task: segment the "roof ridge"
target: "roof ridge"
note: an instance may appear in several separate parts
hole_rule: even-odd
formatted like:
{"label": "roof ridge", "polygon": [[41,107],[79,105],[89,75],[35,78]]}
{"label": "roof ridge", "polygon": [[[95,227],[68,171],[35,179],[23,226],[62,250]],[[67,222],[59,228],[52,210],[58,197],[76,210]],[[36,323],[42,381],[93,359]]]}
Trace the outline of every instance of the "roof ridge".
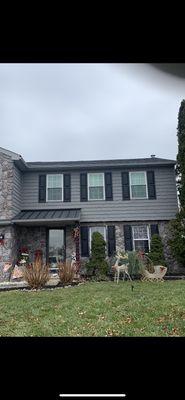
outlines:
{"label": "roof ridge", "polygon": [[146,160],[144,161],[152,160],[152,162],[159,161],[171,161],[176,162],[176,160],[168,159],[157,157],[144,157],[142,158],[136,158],[118,159],[106,159],[88,160],[76,160],[52,161],[31,161],[26,163],[29,164],[59,164],[63,163],[61,164],[67,163],[65,164],[76,163],[95,163],[102,162],[100,163],[106,162],[104,163],[111,162],[118,162],[137,161],[141,161]]}

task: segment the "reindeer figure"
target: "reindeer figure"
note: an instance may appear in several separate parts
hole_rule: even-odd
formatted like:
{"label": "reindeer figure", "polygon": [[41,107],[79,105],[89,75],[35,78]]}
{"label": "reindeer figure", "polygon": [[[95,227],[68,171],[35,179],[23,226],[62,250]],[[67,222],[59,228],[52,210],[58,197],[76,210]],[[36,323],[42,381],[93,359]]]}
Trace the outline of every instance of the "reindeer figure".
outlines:
{"label": "reindeer figure", "polygon": [[114,277],[114,281],[117,281],[117,285],[119,281],[120,272],[122,272],[124,273],[123,278],[124,281],[124,276],[127,275],[131,281],[132,281],[132,280],[129,273],[128,272],[128,267],[129,263],[124,264],[126,265],[120,265],[119,267],[119,263],[121,259],[128,259],[127,256],[122,256],[119,252],[118,255],[116,257],[116,262],[112,267],[112,268],[115,272]]}

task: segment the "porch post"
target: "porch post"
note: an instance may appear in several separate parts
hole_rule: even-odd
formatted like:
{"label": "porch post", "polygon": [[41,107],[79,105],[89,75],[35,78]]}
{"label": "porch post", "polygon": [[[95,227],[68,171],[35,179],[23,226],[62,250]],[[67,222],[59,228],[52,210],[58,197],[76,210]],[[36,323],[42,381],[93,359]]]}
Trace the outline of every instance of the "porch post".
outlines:
{"label": "porch post", "polygon": [[79,273],[81,265],[80,258],[80,236],[79,234],[76,240],[76,256],[77,270]]}
{"label": "porch post", "polygon": [[80,226],[78,222],[75,226],[74,230],[74,234],[73,236],[75,241],[76,253],[76,259],[77,273],[79,273],[81,265],[80,254]]}

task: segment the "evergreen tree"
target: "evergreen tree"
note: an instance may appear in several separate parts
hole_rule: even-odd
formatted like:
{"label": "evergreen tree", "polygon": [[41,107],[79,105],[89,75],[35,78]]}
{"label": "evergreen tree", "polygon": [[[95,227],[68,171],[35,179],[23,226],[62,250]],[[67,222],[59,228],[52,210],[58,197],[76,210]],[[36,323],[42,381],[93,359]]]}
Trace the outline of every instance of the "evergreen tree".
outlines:
{"label": "evergreen tree", "polygon": [[86,266],[89,271],[93,275],[99,278],[101,278],[105,277],[108,271],[108,264],[106,260],[106,243],[104,240],[103,236],[98,232],[94,232],[92,236],[91,249],[91,254],[89,262],[86,263]]}
{"label": "evergreen tree", "polygon": [[176,219],[172,220],[169,225],[169,230],[171,234],[171,238],[169,239],[168,243],[171,249],[172,254],[180,265],[185,266],[185,213],[181,211],[181,212],[177,214]]}
{"label": "evergreen tree", "polygon": [[177,162],[176,171],[178,178],[177,183],[179,195],[179,199],[182,212],[183,211],[185,211],[185,100],[182,100],[179,111],[178,118],[177,136],[178,138],[178,147]]}
{"label": "evergreen tree", "polygon": [[180,265],[185,266],[185,100],[182,100],[179,111],[178,116],[178,125],[177,129],[178,145],[177,163],[176,167],[177,179],[177,185],[180,204],[180,210],[177,214],[175,219],[169,223],[169,228],[171,236],[168,242],[170,246],[173,255]]}
{"label": "evergreen tree", "polygon": [[155,235],[152,235],[150,247],[150,251],[148,255],[154,265],[166,265],[163,249],[163,244],[161,238],[158,234],[153,234]]}

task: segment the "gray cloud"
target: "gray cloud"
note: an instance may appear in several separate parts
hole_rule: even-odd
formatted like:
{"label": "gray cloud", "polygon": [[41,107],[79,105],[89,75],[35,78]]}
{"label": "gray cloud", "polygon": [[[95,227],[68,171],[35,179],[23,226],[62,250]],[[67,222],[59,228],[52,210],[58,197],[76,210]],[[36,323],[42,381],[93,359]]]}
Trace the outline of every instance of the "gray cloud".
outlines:
{"label": "gray cloud", "polygon": [[177,141],[176,132],[178,112],[181,100],[185,97],[185,80],[166,74],[147,64],[0,64],[0,146],[7,148],[20,154],[28,161],[77,160],[116,158],[146,157],[152,154],[166,158],[176,158],[177,148]]}

